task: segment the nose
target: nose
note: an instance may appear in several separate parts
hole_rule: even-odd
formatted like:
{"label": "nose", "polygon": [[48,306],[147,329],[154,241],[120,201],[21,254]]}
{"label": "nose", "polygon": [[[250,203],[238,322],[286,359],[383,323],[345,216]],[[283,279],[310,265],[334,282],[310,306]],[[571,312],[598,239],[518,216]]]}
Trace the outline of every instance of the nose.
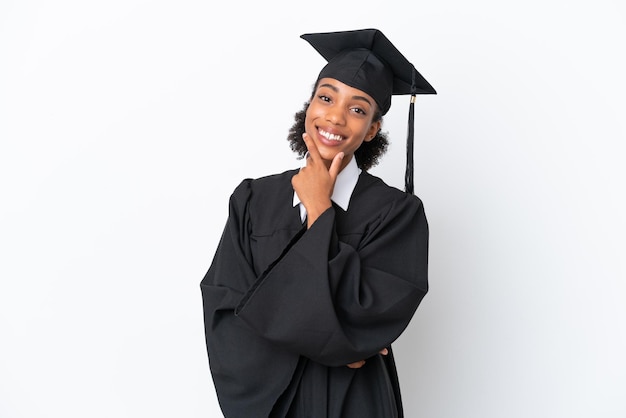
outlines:
{"label": "nose", "polygon": [[328,111],[326,115],[326,119],[331,123],[335,125],[343,125],[345,122],[345,115],[343,109],[342,109],[338,106],[333,106],[328,109]]}

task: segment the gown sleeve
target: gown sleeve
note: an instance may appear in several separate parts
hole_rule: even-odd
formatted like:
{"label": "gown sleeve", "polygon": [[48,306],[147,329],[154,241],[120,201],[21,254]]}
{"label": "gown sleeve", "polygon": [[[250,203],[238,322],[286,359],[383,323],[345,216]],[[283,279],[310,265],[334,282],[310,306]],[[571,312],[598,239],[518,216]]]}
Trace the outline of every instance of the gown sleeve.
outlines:
{"label": "gown sleeve", "polygon": [[249,222],[248,207],[251,192],[249,180],[244,180],[235,190],[230,198],[228,219],[211,265],[201,282],[206,342],[211,373],[217,392],[218,399],[225,416],[234,418],[269,417],[275,401],[289,384],[298,361],[298,355],[281,349],[261,336],[256,334],[242,321],[233,314],[234,310],[247,291],[257,279],[253,267],[247,226]]}
{"label": "gown sleeve", "polygon": [[[243,294],[235,310],[235,315],[263,339],[282,349],[302,355],[327,366],[339,366],[370,357],[397,339],[407,326],[428,289],[427,270],[428,248],[428,226],[421,201],[415,196],[402,194],[402,196],[387,202],[370,225],[356,248],[339,240],[335,224],[336,210],[333,206],[323,213],[308,230],[295,237],[277,260],[264,271]],[[231,262],[244,261],[246,248],[229,243],[236,251],[236,258]],[[243,235],[224,238],[245,242]]]}

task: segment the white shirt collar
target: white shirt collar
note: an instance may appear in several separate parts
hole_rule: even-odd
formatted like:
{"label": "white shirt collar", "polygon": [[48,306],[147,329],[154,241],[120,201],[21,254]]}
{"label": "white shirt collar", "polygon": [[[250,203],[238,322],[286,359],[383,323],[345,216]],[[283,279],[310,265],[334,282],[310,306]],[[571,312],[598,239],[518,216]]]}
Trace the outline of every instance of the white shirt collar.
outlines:
{"label": "white shirt collar", "polygon": [[[354,155],[353,155],[349,163],[337,176],[331,200],[345,211],[347,211],[351,196],[357,183],[361,171],[356,162]],[[293,206],[300,204],[300,211],[302,222],[306,217],[306,211],[295,191],[294,190],[293,199]],[[306,166],[306,157],[303,160],[303,166]]]}

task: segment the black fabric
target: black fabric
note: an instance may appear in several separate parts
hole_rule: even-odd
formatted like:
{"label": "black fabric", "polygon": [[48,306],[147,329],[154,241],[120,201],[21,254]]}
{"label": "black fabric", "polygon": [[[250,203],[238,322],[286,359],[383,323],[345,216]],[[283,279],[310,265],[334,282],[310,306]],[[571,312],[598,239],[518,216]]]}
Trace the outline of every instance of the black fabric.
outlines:
{"label": "black fabric", "polygon": [[[336,206],[325,211],[308,230],[302,225],[298,206],[292,207],[291,177],[298,172],[294,171],[242,182],[231,195],[228,220],[211,265],[201,283],[204,308],[206,340],[210,366],[220,405],[226,418],[304,417],[325,418],[392,418],[404,416],[393,354],[382,356],[378,351],[391,345],[405,329],[427,290],[428,227],[421,199],[390,187],[367,172],[361,173],[347,212]],[[360,369],[347,368],[346,364],[366,358],[366,364]]]}

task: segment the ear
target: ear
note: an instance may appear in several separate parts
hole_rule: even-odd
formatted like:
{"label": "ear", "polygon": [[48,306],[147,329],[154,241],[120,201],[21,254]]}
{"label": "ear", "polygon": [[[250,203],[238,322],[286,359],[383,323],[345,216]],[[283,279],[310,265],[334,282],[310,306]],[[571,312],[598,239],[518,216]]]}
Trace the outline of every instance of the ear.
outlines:
{"label": "ear", "polygon": [[365,136],[364,141],[365,142],[370,142],[376,135],[380,129],[381,127],[381,121],[379,120],[377,121],[372,123],[369,128]]}

